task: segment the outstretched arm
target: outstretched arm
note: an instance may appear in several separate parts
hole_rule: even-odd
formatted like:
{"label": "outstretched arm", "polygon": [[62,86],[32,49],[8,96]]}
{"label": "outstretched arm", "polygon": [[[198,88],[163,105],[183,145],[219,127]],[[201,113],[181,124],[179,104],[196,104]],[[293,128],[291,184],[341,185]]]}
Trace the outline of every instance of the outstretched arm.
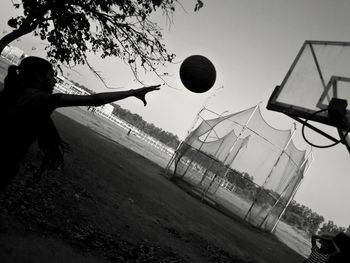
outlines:
{"label": "outstretched arm", "polygon": [[135,97],[141,100],[144,103],[145,107],[147,103],[145,99],[145,95],[149,92],[153,91],[158,90],[160,85],[156,85],[154,86],[146,87],[138,89],[125,91],[99,93],[91,95],[79,95],[57,94],[53,94],[54,98],[54,107],[56,108],[74,106],[98,106],[120,100],[130,97]]}

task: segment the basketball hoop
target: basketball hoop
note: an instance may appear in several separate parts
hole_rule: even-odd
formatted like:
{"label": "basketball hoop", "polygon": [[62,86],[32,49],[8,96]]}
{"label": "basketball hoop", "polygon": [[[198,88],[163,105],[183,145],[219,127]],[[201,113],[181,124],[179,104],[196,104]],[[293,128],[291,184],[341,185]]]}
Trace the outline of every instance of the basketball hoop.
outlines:
{"label": "basketball hoop", "polygon": [[[340,143],[345,144],[348,150],[350,146],[346,140],[346,137],[350,131],[350,127],[344,132],[341,128],[337,128],[339,135],[340,139],[338,140],[334,138],[333,139],[334,143],[327,145],[317,145],[313,143],[312,143],[306,138],[305,133],[305,126],[308,126],[308,121],[312,121],[315,116],[323,112],[328,112],[328,116],[336,123],[340,123],[344,121],[346,112],[347,105],[347,101],[342,99],[332,98],[327,109],[324,109],[317,111],[310,115],[310,117],[303,122],[302,131],[302,135],[305,141],[312,146],[318,148],[329,148],[334,146]],[[326,137],[330,139],[328,136]]]}

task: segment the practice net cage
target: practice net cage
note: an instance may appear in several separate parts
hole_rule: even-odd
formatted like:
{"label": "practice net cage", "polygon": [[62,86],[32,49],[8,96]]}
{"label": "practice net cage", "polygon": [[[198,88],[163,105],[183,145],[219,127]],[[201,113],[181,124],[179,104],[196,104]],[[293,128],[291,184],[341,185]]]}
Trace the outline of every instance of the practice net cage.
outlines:
{"label": "practice net cage", "polygon": [[259,105],[242,111],[228,115],[222,116],[204,107],[197,116],[197,127],[192,130],[183,142],[179,146],[167,167],[167,171],[173,170],[172,179],[180,179],[188,183],[193,191],[203,199],[213,202],[222,209],[239,216],[252,224],[266,231],[273,232],[277,224],[289,203],[293,198],[303,178],[311,163],[312,153],[306,154],[306,150],[298,150],[291,139],[295,130],[279,130],[270,126],[263,118]]}

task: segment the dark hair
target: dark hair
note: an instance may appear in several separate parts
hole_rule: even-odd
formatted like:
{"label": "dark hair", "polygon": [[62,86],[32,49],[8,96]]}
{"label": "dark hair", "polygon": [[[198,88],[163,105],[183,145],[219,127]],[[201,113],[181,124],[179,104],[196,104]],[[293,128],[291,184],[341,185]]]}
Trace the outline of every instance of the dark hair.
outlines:
{"label": "dark hair", "polygon": [[16,86],[15,84],[18,80],[18,66],[12,65],[11,64],[8,68],[8,72],[7,75],[4,80],[4,89],[6,90],[8,89]]}
{"label": "dark hair", "polygon": [[333,239],[336,244],[339,248],[341,250],[344,252],[348,253],[350,255],[349,249],[350,247],[350,236],[346,234],[343,232],[339,232]]}
{"label": "dark hair", "polygon": [[48,61],[44,59],[39,57],[30,56],[23,59],[18,66],[10,65],[8,69],[8,73],[4,81],[4,89],[18,89],[20,81],[25,80],[35,80],[37,72],[47,71],[53,69],[52,64]]}

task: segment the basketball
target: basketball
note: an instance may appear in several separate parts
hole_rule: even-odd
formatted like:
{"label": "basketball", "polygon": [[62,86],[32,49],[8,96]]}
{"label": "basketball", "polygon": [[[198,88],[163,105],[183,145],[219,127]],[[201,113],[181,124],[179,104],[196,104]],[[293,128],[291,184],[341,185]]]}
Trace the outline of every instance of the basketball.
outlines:
{"label": "basketball", "polygon": [[191,91],[195,93],[203,93],[207,91],[214,85],[216,78],[216,71],[214,66],[212,62],[207,58],[203,56],[199,55],[192,55],[183,61],[180,67],[180,77],[181,81],[186,88]]}

